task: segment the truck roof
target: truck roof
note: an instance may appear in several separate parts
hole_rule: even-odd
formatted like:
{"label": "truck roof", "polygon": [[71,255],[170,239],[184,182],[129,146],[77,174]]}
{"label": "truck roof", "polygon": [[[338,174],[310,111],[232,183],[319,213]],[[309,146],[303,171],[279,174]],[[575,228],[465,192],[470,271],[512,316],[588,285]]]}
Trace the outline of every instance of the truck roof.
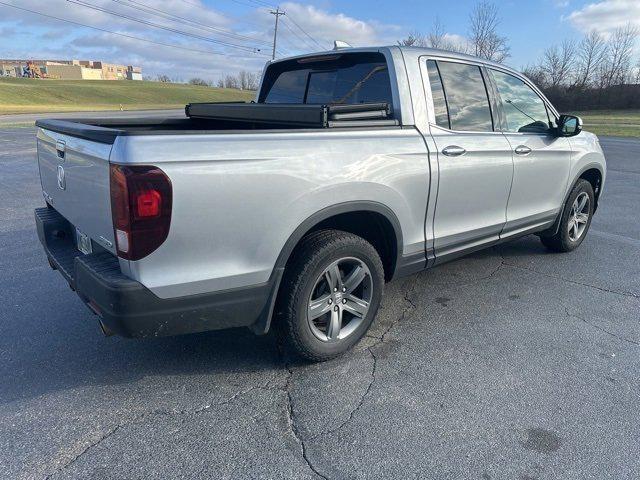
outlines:
{"label": "truck roof", "polygon": [[337,50],[331,50],[311,53],[288,57],[269,62],[269,64],[273,64],[293,60],[317,56],[332,55],[344,53],[363,53],[380,52],[386,50],[400,50],[405,57],[416,58],[422,56],[430,56],[443,57],[483,63],[483,64],[514,72],[520,75],[522,74],[515,69],[502,64],[471,55],[446,50],[423,47],[390,45],[385,46],[358,47],[350,48],[341,48]]}

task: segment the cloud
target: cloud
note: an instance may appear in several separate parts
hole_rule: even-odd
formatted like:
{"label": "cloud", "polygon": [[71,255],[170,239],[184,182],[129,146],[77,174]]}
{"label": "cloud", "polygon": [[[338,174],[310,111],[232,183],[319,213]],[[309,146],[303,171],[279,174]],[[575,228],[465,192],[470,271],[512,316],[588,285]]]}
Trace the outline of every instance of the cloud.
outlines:
{"label": "cloud", "polygon": [[[224,74],[245,69],[259,72],[270,57],[274,18],[265,7],[256,8],[239,17],[229,15],[198,0],[145,0],[141,2],[102,0],[75,0],[193,35],[189,37],[88,8],[65,0],[5,0],[16,6],[97,28],[121,33],[123,36],[75,26],[61,21],[0,5],[0,29],[10,33],[3,36],[4,55],[29,58],[79,58],[138,65],[142,66],[146,75],[166,74],[186,79],[197,76],[213,80]],[[394,43],[403,31],[398,27],[360,19],[294,2],[288,2],[281,5],[287,14],[279,31],[278,56],[301,54],[330,48],[334,39],[340,39],[358,46]],[[135,37],[191,50],[182,50],[130,38]],[[143,11],[126,5],[149,5],[154,11]]]}
{"label": "cloud", "polygon": [[380,24],[376,21],[369,21],[358,19],[339,13],[335,14],[322,10],[310,5],[304,5],[297,3],[288,2],[283,4],[283,8],[287,13],[284,22],[293,22],[292,29],[308,40],[309,40],[300,30],[297,26],[301,27],[306,32],[324,46],[332,47],[334,39],[345,41],[355,46],[368,46],[394,43],[401,29],[397,26]]}
{"label": "cloud", "polygon": [[605,0],[595,3],[589,4],[580,9],[573,12],[566,17],[576,28],[586,33],[594,30],[606,34],[610,33],[617,28],[630,24],[640,28],[640,1],[636,0]]}

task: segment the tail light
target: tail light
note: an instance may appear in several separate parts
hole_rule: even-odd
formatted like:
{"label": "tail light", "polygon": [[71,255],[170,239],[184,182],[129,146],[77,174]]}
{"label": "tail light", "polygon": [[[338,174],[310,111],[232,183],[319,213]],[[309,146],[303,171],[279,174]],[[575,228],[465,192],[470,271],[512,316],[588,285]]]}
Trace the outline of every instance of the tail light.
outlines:
{"label": "tail light", "polygon": [[130,260],[139,260],[147,256],[157,249],[167,238],[170,226],[172,206],[172,188],[170,180],[162,170],[153,166],[127,166],[111,164],[110,169],[110,178],[111,200],[113,223],[117,252],[120,257]]}

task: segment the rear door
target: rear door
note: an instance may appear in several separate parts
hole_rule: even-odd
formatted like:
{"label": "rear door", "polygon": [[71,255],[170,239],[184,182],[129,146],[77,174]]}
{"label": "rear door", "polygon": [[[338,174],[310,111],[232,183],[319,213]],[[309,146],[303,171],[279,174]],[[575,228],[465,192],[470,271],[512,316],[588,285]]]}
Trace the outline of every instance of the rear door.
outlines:
{"label": "rear door", "polygon": [[438,151],[439,180],[438,193],[433,225],[436,262],[441,262],[476,248],[480,248],[497,241],[506,221],[506,211],[513,174],[513,160],[509,142],[495,127],[495,106],[491,102],[487,87],[486,72],[480,65],[456,60],[425,59],[431,100],[427,97],[427,102],[433,102],[430,130]]}
{"label": "rear door", "polygon": [[494,69],[488,69],[496,89],[502,120],[502,128],[513,152],[514,170],[513,184],[507,209],[507,220],[502,238],[541,228],[554,221],[563,203],[570,172],[572,152],[569,139],[555,136],[554,131],[555,115],[536,91],[522,79],[512,74]]}

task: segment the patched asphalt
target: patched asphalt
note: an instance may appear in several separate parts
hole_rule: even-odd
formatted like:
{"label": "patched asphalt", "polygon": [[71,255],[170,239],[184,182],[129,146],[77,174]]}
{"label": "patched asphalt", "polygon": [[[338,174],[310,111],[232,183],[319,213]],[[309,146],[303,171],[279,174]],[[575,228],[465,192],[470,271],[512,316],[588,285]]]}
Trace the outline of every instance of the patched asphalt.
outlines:
{"label": "patched asphalt", "polygon": [[139,340],[102,337],[96,320],[56,272],[50,270],[34,230],[32,210],[43,204],[38,180],[33,128],[0,128],[0,297],[0,478],[245,478],[634,479],[640,477],[640,139],[602,138],[609,165],[609,175],[602,202],[585,243],[578,251],[566,255],[549,254],[535,237],[527,237],[388,285],[383,307],[369,335],[354,351],[335,361],[317,365],[302,364],[281,351],[275,336],[256,337],[246,330],[224,331],[178,338]]}

